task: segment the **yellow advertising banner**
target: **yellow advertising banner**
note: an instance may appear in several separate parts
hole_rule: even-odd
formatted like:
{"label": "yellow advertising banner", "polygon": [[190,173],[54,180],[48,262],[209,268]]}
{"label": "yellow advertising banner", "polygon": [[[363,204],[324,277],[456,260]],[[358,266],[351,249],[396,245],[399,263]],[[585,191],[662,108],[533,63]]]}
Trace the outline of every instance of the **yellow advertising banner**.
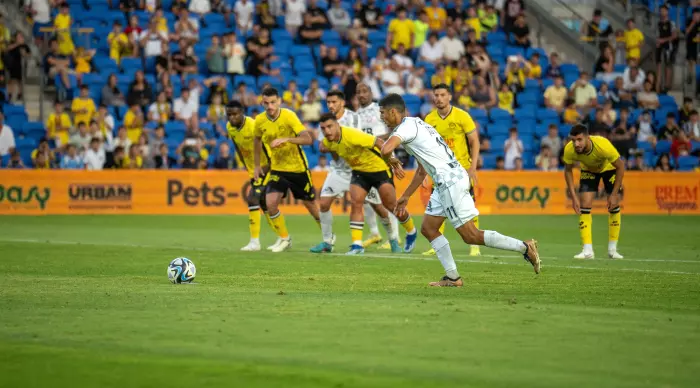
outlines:
{"label": "yellow advertising banner", "polygon": [[[158,171],[120,171],[0,170],[0,215],[93,214],[247,214],[246,194],[250,186],[248,175],[240,171],[212,171],[180,170]],[[572,214],[562,172],[511,172],[481,171],[475,189],[477,206],[482,214]],[[622,206],[626,214],[700,214],[700,173],[627,172],[624,177]],[[408,208],[414,214],[422,214],[430,194],[430,186],[426,185],[412,198]],[[282,210],[287,214],[306,214],[306,209],[290,196],[284,199]],[[338,199],[334,206],[334,214],[348,213],[350,209],[348,199]],[[606,200],[601,188],[594,205],[594,211],[605,212]],[[409,183],[414,173],[408,172],[406,179],[395,182],[399,195]],[[318,193],[325,178],[325,172],[314,172],[313,179]]]}

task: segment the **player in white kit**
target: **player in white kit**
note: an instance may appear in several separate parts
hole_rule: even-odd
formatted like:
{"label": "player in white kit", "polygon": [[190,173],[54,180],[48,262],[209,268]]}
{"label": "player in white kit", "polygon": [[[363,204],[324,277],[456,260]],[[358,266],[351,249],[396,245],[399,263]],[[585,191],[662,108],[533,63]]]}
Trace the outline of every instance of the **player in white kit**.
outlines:
{"label": "player in white kit", "polygon": [[[364,83],[359,83],[356,89],[356,95],[360,106],[356,113],[359,115],[363,131],[369,134],[385,140],[388,138],[389,132],[386,126],[381,119],[378,104],[374,102],[372,92],[369,86]],[[382,239],[378,229],[375,211],[368,200],[364,207],[365,222],[368,226],[370,230],[370,237],[363,242],[363,246],[366,248],[371,245],[379,243]],[[392,222],[392,230],[398,230],[398,219],[391,213],[390,218]],[[368,199],[373,199],[378,195],[375,191],[371,191],[368,195]],[[388,240],[381,246],[382,250],[391,248]],[[411,251],[411,247],[407,247]]]}
{"label": "player in white kit", "polygon": [[455,158],[454,154],[443,139],[433,127],[418,118],[407,117],[405,103],[399,94],[389,94],[381,100],[379,104],[382,119],[393,131],[382,149],[382,155],[387,158],[400,145],[419,162],[419,166],[410,185],[398,200],[395,212],[398,216],[403,214],[409,199],[420,186],[428,174],[436,185],[426,209],[422,225],[421,232],[430,242],[447,274],[440,281],[430,283],[431,286],[446,287],[460,287],[464,284],[458,272],[447,240],[438,230],[447,217],[465,242],[471,245],[480,245],[522,253],[526,261],[532,264],[536,273],[540,273],[540,262],[536,240],[521,241],[494,231],[483,231],[476,228],[473,220],[479,213],[469,192],[470,182],[467,172]]}
{"label": "player in white kit", "polygon": [[[333,219],[331,209],[331,205],[336,198],[344,196],[350,189],[352,170],[345,160],[334,155],[330,163],[330,171],[327,176],[321,191],[319,204],[320,210],[320,219],[323,241],[309,250],[316,253],[332,252],[336,237],[333,233]],[[334,114],[339,124],[346,127],[361,129],[362,125],[359,114],[345,108],[345,94],[337,89],[327,93],[326,100],[330,113]],[[370,208],[371,212],[370,216],[375,225],[376,234],[380,235],[376,226],[376,217],[374,209],[384,218],[389,217],[390,212],[381,205],[381,200],[376,189],[372,188],[367,195],[365,209]],[[389,236],[390,240],[398,240],[398,222],[395,223],[391,229],[394,235]],[[369,217],[366,212],[365,218]]]}

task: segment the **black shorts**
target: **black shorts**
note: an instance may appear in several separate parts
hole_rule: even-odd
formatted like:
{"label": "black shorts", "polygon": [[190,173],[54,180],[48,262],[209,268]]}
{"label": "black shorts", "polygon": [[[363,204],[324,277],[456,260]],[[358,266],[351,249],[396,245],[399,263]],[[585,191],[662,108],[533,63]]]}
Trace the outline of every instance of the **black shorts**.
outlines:
{"label": "black shorts", "polygon": [[273,192],[282,193],[286,196],[288,191],[291,191],[295,199],[305,201],[310,201],[315,199],[315,189],[312,182],[311,175],[309,171],[299,173],[293,172],[270,171],[266,180],[267,182],[267,192]]}
{"label": "black shorts", "polygon": [[392,176],[389,171],[369,172],[352,171],[351,181],[351,185],[356,185],[362,187],[365,191],[369,192],[371,188],[379,189],[379,187],[386,183],[394,185]]}
{"label": "black shorts", "polygon": [[585,171],[581,171],[579,193],[592,192],[598,192],[601,179],[604,185],[605,191],[608,195],[612,194],[614,184],[616,177],[616,170],[609,170],[600,173],[596,173]]}
{"label": "black shorts", "polygon": [[265,183],[267,176],[264,178],[259,180],[251,179],[250,182],[250,188],[247,195],[246,200],[248,205],[251,210],[255,210],[255,206],[266,212],[266,204],[265,200],[266,188]]}
{"label": "black shorts", "polygon": [[674,45],[670,48],[666,48],[660,47],[661,48],[656,48],[655,53],[655,59],[657,64],[663,63],[669,65],[674,65],[676,60],[678,49],[678,45]]}
{"label": "black shorts", "polygon": [[700,43],[691,41],[686,44],[686,59],[690,61],[697,61],[698,51],[698,46]]}

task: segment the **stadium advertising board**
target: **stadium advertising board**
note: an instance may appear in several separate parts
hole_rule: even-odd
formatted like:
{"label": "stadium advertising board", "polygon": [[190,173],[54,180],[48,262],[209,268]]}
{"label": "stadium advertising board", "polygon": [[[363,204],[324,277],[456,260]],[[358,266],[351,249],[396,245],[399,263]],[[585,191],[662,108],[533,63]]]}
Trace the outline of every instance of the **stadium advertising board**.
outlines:
{"label": "stadium advertising board", "polygon": [[[104,171],[100,172],[80,171],[4,170],[0,173],[0,215],[83,214],[247,214],[246,194],[250,187],[249,175],[240,171]],[[571,214],[570,203],[562,172],[507,172],[485,171],[479,173],[475,192],[478,207],[482,214]],[[652,173],[628,172],[625,176],[622,206],[626,214],[700,214],[700,173]],[[430,194],[430,186],[425,184],[409,203],[409,210],[415,214],[422,214]],[[306,214],[306,209],[290,196],[283,201],[282,207],[285,214]],[[348,213],[350,208],[348,199],[338,199],[334,205],[335,214]],[[601,213],[605,211],[605,196],[601,189],[596,198],[593,211]],[[402,192],[411,180],[413,172],[408,172],[406,179],[396,182],[398,193]],[[313,175],[315,187],[319,189],[325,178],[325,173],[316,171]]]}

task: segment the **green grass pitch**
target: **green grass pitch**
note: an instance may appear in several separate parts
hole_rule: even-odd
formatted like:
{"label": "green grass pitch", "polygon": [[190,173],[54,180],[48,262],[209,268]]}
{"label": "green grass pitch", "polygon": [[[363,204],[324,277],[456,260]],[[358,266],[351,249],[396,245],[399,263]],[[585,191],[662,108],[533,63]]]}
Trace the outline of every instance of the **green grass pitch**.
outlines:
{"label": "green grass pitch", "polygon": [[[520,238],[538,238],[543,260],[542,274],[537,276],[521,257],[483,248],[484,257],[472,258],[453,230],[447,231],[466,286],[461,289],[435,289],[426,286],[444,274],[438,260],[417,254],[401,255],[373,249],[360,258],[343,256],[350,241],[346,217],[336,217],[337,254],[317,256],[306,252],[321,235],[310,217],[287,217],[294,244],[292,252],[243,254],[237,250],[249,240],[246,217],[169,217],[141,216],[0,217],[0,261],[3,276],[0,297],[0,387],[424,387],[447,386],[508,387],[697,387],[700,379],[700,218],[623,216],[620,251],[627,258],[615,262],[604,258],[607,246],[607,217],[594,216],[594,244],[598,260],[578,261],[570,258],[580,250],[576,216],[482,216],[481,226]],[[199,269],[195,285],[171,285],[165,276],[168,262],[179,255],[191,258]],[[265,224],[262,239],[266,246],[275,240]],[[417,252],[429,247],[421,237]]]}

